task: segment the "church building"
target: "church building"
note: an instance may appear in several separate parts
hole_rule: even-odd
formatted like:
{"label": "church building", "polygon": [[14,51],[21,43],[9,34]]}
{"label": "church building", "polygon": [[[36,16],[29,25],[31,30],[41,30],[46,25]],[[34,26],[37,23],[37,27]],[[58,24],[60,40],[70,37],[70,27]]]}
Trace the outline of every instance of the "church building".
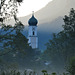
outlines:
{"label": "church building", "polygon": [[37,26],[38,22],[36,18],[34,17],[34,13],[33,11],[32,16],[29,20],[28,23],[29,24],[28,31],[28,42],[30,46],[34,49],[37,49],[38,47],[38,41],[37,30]]}

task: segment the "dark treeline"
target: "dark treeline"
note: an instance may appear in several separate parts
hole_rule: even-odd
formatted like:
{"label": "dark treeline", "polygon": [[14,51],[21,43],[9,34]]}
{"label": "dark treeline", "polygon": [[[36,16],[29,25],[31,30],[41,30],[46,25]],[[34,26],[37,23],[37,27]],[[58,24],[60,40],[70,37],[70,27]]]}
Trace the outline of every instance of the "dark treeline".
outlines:
{"label": "dark treeline", "polygon": [[[20,67],[21,68],[26,68],[24,67],[29,68],[35,67],[34,66],[34,59],[36,59],[39,53],[41,52],[37,51],[39,52],[35,51],[38,50],[37,48],[36,50],[31,48],[28,43],[28,39],[22,34],[22,32],[24,28],[24,26],[20,20],[19,22],[19,18],[18,20],[16,13],[17,15],[18,7],[21,3],[23,0],[7,0],[9,1],[5,0],[1,0],[0,5],[0,69],[3,70],[15,69],[15,70]],[[14,18],[15,22],[14,27],[13,25],[9,25],[5,24],[5,21],[11,18]],[[31,66],[32,64],[33,66]],[[37,53],[37,56],[36,55]]]}
{"label": "dark treeline", "polygon": [[64,68],[68,68],[66,67],[68,66],[70,61],[72,60],[70,59],[74,59],[73,63],[71,64],[72,66],[70,67],[73,67],[73,71],[71,68],[70,71],[74,72],[75,75],[75,10],[72,8],[70,11],[69,15],[67,16],[66,14],[63,19],[64,21],[64,25],[62,25],[63,29],[62,31],[57,34],[54,33],[53,35],[53,39],[52,40],[48,40],[50,41],[46,44],[47,48],[44,52],[42,56],[43,59],[47,61],[51,61],[51,64],[49,66],[53,65],[54,67],[55,68],[59,70],[59,67],[61,71],[63,67]]}
{"label": "dark treeline", "polygon": [[[6,71],[0,72],[0,75],[37,75],[38,73],[34,71],[27,71],[29,70],[22,71],[13,70],[9,71]],[[40,71],[41,73],[41,75],[56,75],[58,74],[54,72],[50,73],[49,73],[45,70]],[[62,75],[69,75],[69,73],[62,73]],[[60,75],[59,73],[58,75]]]}

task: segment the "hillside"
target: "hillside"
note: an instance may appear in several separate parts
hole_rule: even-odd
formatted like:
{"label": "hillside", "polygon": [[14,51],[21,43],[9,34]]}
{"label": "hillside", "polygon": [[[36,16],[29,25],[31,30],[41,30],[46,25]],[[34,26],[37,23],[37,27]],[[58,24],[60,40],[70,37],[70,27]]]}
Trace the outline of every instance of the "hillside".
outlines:
{"label": "hillside", "polygon": [[[45,6],[45,7],[36,12],[35,11],[35,16],[36,16],[39,22],[39,24],[53,21],[57,18],[61,16],[63,17],[65,14],[68,14],[71,8],[75,8],[75,0],[54,0],[50,2]],[[31,15],[27,15],[29,16],[20,17],[20,20],[26,25],[28,25],[28,22],[27,24],[29,17],[30,19]]]}
{"label": "hillside", "polygon": [[[41,44],[43,48],[44,46],[44,45],[49,39],[50,37],[51,39],[51,34],[55,32],[56,33],[57,33],[62,30],[63,19],[64,15],[66,15],[67,13],[67,16],[71,8],[74,8],[75,10],[75,0],[54,0],[50,2],[45,6],[45,7],[36,12],[35,11],[35,16],[38,20],[39,21],[38,26],[38,33],[40,44],[40,46]],[[27,35],[27,33],[26,29],[27,30],[28,21],[31,16],[31,13],[30,15],[22,17],[19,18],[25,26],[26,26],[24,31],[26,31],[26,32],[22,32],[26,35]],[[10,22],[13,24],[13,23],[11,20]],[[44,47],[43,49],[45,49]]]}

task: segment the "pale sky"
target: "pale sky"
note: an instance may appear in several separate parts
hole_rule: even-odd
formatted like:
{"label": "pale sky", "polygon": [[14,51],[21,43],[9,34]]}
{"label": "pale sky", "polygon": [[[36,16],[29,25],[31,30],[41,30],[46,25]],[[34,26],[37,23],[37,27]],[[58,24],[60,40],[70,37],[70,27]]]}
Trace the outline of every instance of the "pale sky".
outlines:
{"label": "pale sky", "polygon": [[32,11],[36,12],[37,11],[44,7],[46,5],[51,1],[53,0],[23,0],[23,4],[22,2],[20,8],[19,6],[19,11],[18,16],[20,17],[28,15],[32,13]]}

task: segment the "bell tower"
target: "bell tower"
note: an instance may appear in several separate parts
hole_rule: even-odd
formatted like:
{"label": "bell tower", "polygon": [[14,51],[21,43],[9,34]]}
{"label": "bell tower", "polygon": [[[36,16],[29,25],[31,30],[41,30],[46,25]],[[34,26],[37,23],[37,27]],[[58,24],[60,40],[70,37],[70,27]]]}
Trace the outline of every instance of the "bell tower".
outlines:
{"label": "bell tower", "polygon": [[37,25],[38,21],[37,20],[34,16],[34,12],[33,11],[32,16],[29,20],[28,23],[29,24],[28,31],[28,42],[30,46],[34,49],[38,48],[38,42],[37,29]]}

